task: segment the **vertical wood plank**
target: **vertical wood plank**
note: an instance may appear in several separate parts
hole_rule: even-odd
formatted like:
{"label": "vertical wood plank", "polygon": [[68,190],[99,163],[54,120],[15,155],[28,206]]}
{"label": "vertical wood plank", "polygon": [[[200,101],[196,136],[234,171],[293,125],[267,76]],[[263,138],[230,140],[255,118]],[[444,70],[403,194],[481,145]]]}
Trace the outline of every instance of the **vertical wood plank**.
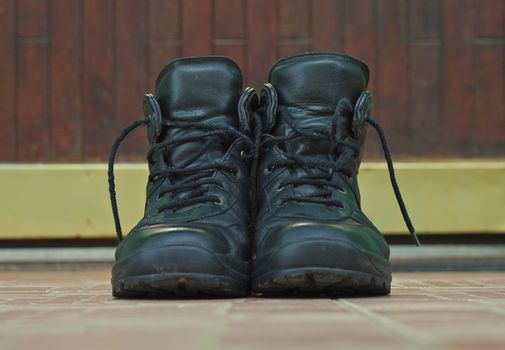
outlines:
{"label": "vertical wood plank", "polygon": [[279,36],[283,38],[306,38],[309,34],[309,18],[310,12],[308,0],[279,0]]}
{"label": "vertical wood plank", "polygon": [[235,61],[244,71],[245,67],[245,25],[246,21],[245,14],[245,0],[230,1],[226,0],[214,0],[214,12],[213,24],[214,28],[213,53],[217,55],[221,55],[229,57]]}
{"label": "vertical wood plank", "polygon": [[503,47],[492,45],[479,45],[476,54],[476,64],[478,85],[476,103],[476,114],[478,122],[478,135],[479,137],[477,147],[481,146],[480,151],[485,153],[503,155],[503,150],[505,142],[505,109],[504,105],[505,87],[505,80],[496,78],[505,76]]}
{"label": "vertical wood plank", "polygon": [[311,21],[312,29],[312,51],[340,51],[344,50],[345,30],[345,0],[312,0],[312,17]]}
{"label": "vertical wood plank", "polygon": [[[462,150],[471,148],[475,128],[474,121],[474,86],[473,53],[472,46],[474,22],[474,0],[446,0],[442,2],[443,9],[443,29],[444,37],[443,54],[444,64],[443,79],[444,83],[443,110],[441,125],[446,136],[439,141],[447,152],[457,154]],[[455,7],[459,10],[454,11]]]}
{"label": "vertical wood plank", "polygon": [[411,39],[417,39],[436,38],[440,37],[441,12],[439,6],[440,0],[408,0],[409,6],[409,21],[410,27],[409,31]]}
{"label": "vertical wood plank", "polygon": [[505,2],[485,0],[479,2],[478,14],[475,27],[477,31],[475,42],[475,65],[477,89],[476,94],[476,108],[478,139],[475,147],[480,154],[503,155],[505,144],[505,55],[504,44],[505,38]]}
{"label": "vertical wood plank", "polygon": [[[180,39],[181,35],[182,27],[181,15],[182,11],[179,0],[150,0],[148,7],[149,28],[148,39],[149,44],[148,51],[149,55],[148,70],[148,90],[153,91],[157,76],[164,66],[174,59],[181,55],[181,43]],[[170,17],[170,21],[165,20]]]}
{"label": "vertical wood plank", "polygon": [[[378,9],[378,17],[377,38],[378,42],[377,55],[378,60],[375,99],[375,108],[377,116],[387,133],[391,147],[395,155],[404,155],[406,151],[406,146],[411,138],[406,131],[410,125],[409,116],[406,112],[409,108],[408,83],[407,37],[406,5],[404,0],[385,0],[380,2]],[[380,148],[377,144],[370,148],[374,155],[380,155]]]}
{"label": "vertical wood plank", "polygon": [[[143,94],[147,92],[146,47],[146,23],[145,19],[146,13],[145,2],[133,0],[122,0],[116,2],[116,68],[117,72],[116,83],[116,109],[118,118],[119,128],[123,128],[135,120],[143,118],[142,105]],[[127,155],[130,159],[140,159],[145,155],[147,142],[145,132],[138,131],[131,134],[129,138],[124,142],[123,154]]]}
{"label": "vertical wood plank", "polygon": [[213,54],[228,57],[238,64],[242,71],[244,71],[245,63],[245,46],[242,41],[236,41],[230,42],[217,40],[214,46]]}
{"label": "vertical wood plank", "polygon": [[479,0],[477,3],[477,19],[475,25],[478,37],[497,38],[503,38],[505,27],[505,10],[504,12],[505,2],[502,0]]}
{"label": "vertical wood plank", "polygon": [[182,2],[182,17],[183,39],[182,54],[185,56],[192,56],[207,55],[212,53],[212,9],[210,0],[186,0]]}
{"label": "vertical wood plank", "polygon": [[310,38],[310,13],[309,2],[306,0],[279,0],[279,54],[282,56],[287,56],[308,51],[311,45]]}
{"label": "vertical wood plank", "polygon": [[149,36],[151,40],[162,39],[176,39],[180,37],[181,25],[181,21],[180,0],[149,0],[148,5],[148,12]]}
{"label": "vertical wood plank", "polygon": [[114,26],[115,22],[113,0],[85,0],[84,5],[84,35],[83,94],[83,128],[84,154],[87,160],[106,159],[111,144],[116,134],[115,99],[115,63]]}
{"label": "vertical wood plank", "polygon": [[78,160],[82,156],[81,103],[82,99],[81,88],[81,49],[82,45],[81,34],[81,19],[82,11],[81,0],[53,0],[51,8],[51,22],[52,26],[51,41],[51,124],[52,132],[51,139],[54,158],[58,160]]}
{"label": "vertical wood plank", "polygon": [[376,16],[374,2],[373,0],[348,0],[346,3],[346,25],[345,48],[347,53],[357,57],[365,61],[370,68],[370,78],[369,91],[375,92],[375,75],[377,74],[376,65],[376,48],[377,42],[376,37],[375,22]]}
{"label": "vertical wood plank", "polygon": [[0,98],[0,161],[11,161],[15,160],[16,154],[16,136],[15,132],[16,118],[16,110],[15,106],[16,100],[16,87],[15,83],[16,79],[15,74],[16,69],[15,40],[15,13],[14,0],[0,0]]}
{"label": "vertical wood plank", "polygon": [[411,54],[410,90],[411,112],[408,117],[411,119],[411,128],[408,132],[411,138],[408,150],[409,155],[414,156],[440,156],[446,151],[440,147],[441,136],[440,127],[441,97],[439,93],[440,79],[440,71],[439,67],[441,58],[440,49],[435,45],[413,45],[410,50]]}
{"label": "vertical wood plank", "polygon": [[[140,115],[142,93],[153,89],[157,74],[169,61],[182,55],[217,54],[231,56],[243,69],[247,84],[259,87],[266,81],[269,68],[281,56],[308,50],[323,51],[345,51],[361,58],[369,64],[372,74],[370,89],[374,95],[374,114],[384,125],[395,156],[415,157],[502,156],[505,142],[505,0],[161,0],[0,0],[0,161],[104,161],[119,128]],[[144,158],[146,139],[140,130],[128,138],[121,153],[127,160]],[[369,145],[366,155],[380,156],[375,146]],[[371,132],[369,141],[377,142]]]}
{"label": "vertical wood plank", "polygon": [[216,38],[241,39],[245,36],[245,0],[239,0],[232,1],[226,0],[214,0],[214,35]]}
{"label": "vertical wood plank", "polygon": [[24,37],[43,36],[47,35],[48,30],[47,23],[48,14],[47,1],[43,0],[17,0],[17,35]]}
{"label": "vertical wood plank", "polygon": [[440,145],[442,134],[440,123],[442,90],[441,67],[441,51],[440,38],[441,28],[440,17],[433,15],[435,13],[440,13],[439,3],[435,1],[420,0],[422,1],[409,1],[409,32],[410,36],[409,57],[410,73],[409,77],[410,87],[409,103],[411,107],[409,115],[411,128],[408,132],[411,138],[408,150],[410,156],[432,155],[441,156],[445,151]]}
{"label": "vertical wood plank", "polygon": [[46,35],[48,31],[47,24],[47,1],[22,0],[17,3],[17,18],[25,18],[17,22],[17,33],[18,37],[17,50],[18,57],[17,82],[17,92],[16,96],[18,121],[17,126],[18,150],[18,158],[23,161],[36,161],[48,159],[49,155],[50,124],[48,118],[48,48]]}
{"label": "vertical wood plank", "polygon": [[267,79],[269,70],[271,65],[276,61],[278,56],[277,47],[277,7],[275,1],[265,0],[247,0],[247,11],[248,15],[247,28],[248,45],[247,52],[247,63],[246,80],[251,87],[260,88]]}

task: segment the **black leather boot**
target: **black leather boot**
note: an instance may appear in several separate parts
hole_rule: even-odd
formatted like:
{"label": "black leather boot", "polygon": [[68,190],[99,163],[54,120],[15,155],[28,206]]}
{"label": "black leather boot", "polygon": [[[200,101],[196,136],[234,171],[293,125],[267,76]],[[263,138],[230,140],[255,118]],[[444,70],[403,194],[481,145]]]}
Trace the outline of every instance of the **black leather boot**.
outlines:
{"label": "black leather boot", "polygon": [[[249,137],[249,116],[257,101],[255,91],[249,88],[242,92],[242,77],[238,66],[231,60],[221,57],[200,57],[175,60],[163,69],[157,80],[155,95],[146,95],[144,99],[145,120],[138,121],[127,127],[113,145],[109,162],[109,179],[111,199],[118,237],[121,242],[116,251],[116,260],[112,270],[113,295],[119,297],[153,296],[176,297],[214,296],[227,297],[246,295],[249,286],[250,256],[248,197],[250,156],[255,148]],[[149,177],[144,217],[123,240],[117,209],[113,171],[114,158],[119,145],[128,133],[140,125],[147,125],[150,148],[148,155]]]}
{"label": "black leather boot", "polygon": [[409,229],[415,235],[397,187],[388,148],[381,128],[370,116],[371,98],[366,89],[369,77],[369,70],[365,63],[349,56],[337,54],[306,54],[281,60],[271,68],[268,84],[262,90],[262,109],[264,133],[261,143],[262,155],[258,172],[259,209],[255,235],[255,259],[253,263],[253,291],[268,294],[292,292],[303,293],[346,294],[350,293],[385,294],[390,292],[391,272],[388,246],[381,234],[360,209],[360,197],[357,178],[368,123],[379,131],[392,176],[393,185]]}

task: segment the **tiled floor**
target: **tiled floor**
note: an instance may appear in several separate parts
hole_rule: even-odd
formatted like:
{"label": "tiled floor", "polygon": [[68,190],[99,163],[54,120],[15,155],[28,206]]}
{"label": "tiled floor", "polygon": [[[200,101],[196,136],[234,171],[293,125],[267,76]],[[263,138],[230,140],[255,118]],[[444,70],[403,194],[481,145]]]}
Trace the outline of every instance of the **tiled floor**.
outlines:
{"label": "tiled floor", "polygon": [[391,296],[387,297],[341,299],[270,299],[254,298],[231,300],[194,300],[190,301],[150,300],[115,300],[110,296],[109,271],[105,268],[69,271],[32,271],[0,272],[0,349],[137,349],[141,350],[206,348],[211,349],[480,349],[505,349],[505,272],[433,273],[398,273],[394,275],[394,284]]}

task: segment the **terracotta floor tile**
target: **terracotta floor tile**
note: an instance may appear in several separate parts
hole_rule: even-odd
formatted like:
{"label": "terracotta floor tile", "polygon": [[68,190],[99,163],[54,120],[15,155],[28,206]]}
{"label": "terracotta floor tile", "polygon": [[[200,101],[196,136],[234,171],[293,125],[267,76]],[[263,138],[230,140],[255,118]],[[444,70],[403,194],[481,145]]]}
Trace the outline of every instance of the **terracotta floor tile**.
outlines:
{"label": "terracotta floor tile", "polygon": [[505,349],[505,272],[413,273],[398,273],[394,275],[392,294],[386,297],[331,299],[279,299],[253,298],[222,300],[115,300],[110,293],[110,271],[106,269],[68,271],[30,271],[0,272],[0,349],[74,349],[150,349],[154,348],[265,349],[269,348],[310,349],[466,349]]}

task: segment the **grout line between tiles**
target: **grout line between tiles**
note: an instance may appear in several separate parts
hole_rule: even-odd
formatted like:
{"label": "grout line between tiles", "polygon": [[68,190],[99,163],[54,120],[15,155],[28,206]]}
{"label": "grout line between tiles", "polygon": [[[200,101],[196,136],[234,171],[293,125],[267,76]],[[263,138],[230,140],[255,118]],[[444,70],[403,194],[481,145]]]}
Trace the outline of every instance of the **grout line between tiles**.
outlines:
{"label": "grout line between tiles", "polygon": [[387,317],[367,309],[361,306],[344,299],[336,299],[334,302],[353,314],[360,316],[370,323],[381,328],[389,334],[393,336],[412,348],[421,350],[444,350],[445,348],[434,339],[425,335],[426,334],[420,332],[415,329],[393,320]]}

